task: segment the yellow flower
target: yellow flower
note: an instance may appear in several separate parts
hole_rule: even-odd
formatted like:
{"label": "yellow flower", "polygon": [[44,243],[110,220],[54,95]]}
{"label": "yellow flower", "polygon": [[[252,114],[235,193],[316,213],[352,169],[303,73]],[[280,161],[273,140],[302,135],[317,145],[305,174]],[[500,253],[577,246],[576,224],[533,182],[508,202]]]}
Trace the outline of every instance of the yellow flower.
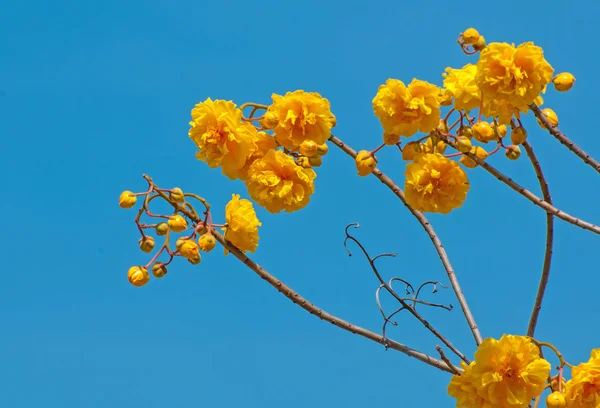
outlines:
{"label": "yellow flower", "polygon": [[388,79],[385,84],[380,86],[377,93],[372,102],[374,113],[379,119],[385,133],[408,137],[414,135],[418,131],[427,133],[433,130],[438,126],[440,118],[440,99],[441,89],[436,86],[420,80],[414,79],[407,87],[402,81],[395,79]]}
{"label": "yellow flower", "polygon": [[242,113],[233,102],[221,100],[212,101],[209,97],[207,100],[196,105],[192,111],[192,120],[190,124],[189,136],[195,143],[200,151],[196,155],[198,159],[206,162],[212,168],[221,166],[223,174],[232,179],[243,177],[243,169],[247,160],[257,148],[255,142],[256,128],[248,123],[242,122]]}
{"label": "yellow flower", "polygon": [[129,191],[125,191],[121,193],[119,200],[119,206],[122,208],[130,208],[134,206],[137,200],[136,196],[133,192]]}
{"label": "yellow flower", "polygon": [[592,350],[591,355],[589,360],[572,368],[572,379],[567,382],[565,395],[567,402],[567,408],[596,408],[600,407],[600,348]]}
{"label": "yellow flower", "polygon": [[336,120],[330,109],[330,102],[317,93],[298,90],[287,93],[283,96],[275,94],[271,95],[273,102],[265,116],[271,118],[265,123],[274,130],[276,140],[281,145],[290,150],[297,151],[302,143],[307,140],[311,140],[319,145],[324,143],[331,135],[331,128],[335,126]]}
{"label": "yellow flower", "polygon": [[511,133],[511,140],[513,144],[518,145],[519,145],[525,142],[527,138],[527,131],[521,126],[514,128]]}
{"label": "yellow flower", "polygon": [[128,271],[128,279],[131,284],[137,287],[140,287],[148,283],[149,279],[149,274],[146,268],[139,266],[132,266]]}
{"label": "yellow flower", "polygon": [[540,357],[539,349],[525,336],[504,335],[498,340],[489,338],[484,340],[475,353],[475,364],[473,368],[473,382],[478,390],[479,395],[487,402],[495,407],[518,408],[524,408],[537,396],[544,390],[550,372],[551,366],[549,362]]}
{"label": "yellow flower", "polygon": [[448,386],[448,394],[457,400],[456,406],[460,408],[482,408],[487,407],[486,402],[478,393],[477,383],[473,377],[473,368],[476,362],[471,362],[468,367],[463,361],[460,361],[461,366],[464,370],[462,374],[453,376]]}
{"label": "yellow flower", "polygon": [[193,240],[185,239],[181,244],[178,249],[180,254],[185,258],[188,259],[192,259],[198,255],[198,246]]}
{"label": "yellow flower", "polygon": [[198,245],[201,251],[208,252],[212,251],[216,244],[216,240],[214,236],[210,233],[206,233],[208,234],[203,234],[199,239],[198,241]]}
{"label": "yellow flower", "polygon": [[359,151],[355,159],[355,163],[358,173],[358,175],[363,176],[367,176],[375,169],[377,164],[377,160],[371,152],[364,150]]}
{"label": "yellow flower", "polygon": [[417,210],[425,212],[433,212],[446,214],[454,209],[462,206],[470,187],[466,174],[458,164],[438,153],[418,155],[414,162],[407,164],[406,169],[405,194],[407,203]]}
{"label": "yellow flower", "polygon": [[575,82],[575,78],[572,74],[568,72],[564,72],[555,76],[552,81],[554,86],[557,91],[561,92],[565,92],[571,89]]}
{"label": "yellow flower", "polygon": [[310,202],[310,197],[314,192],[314,180],[316,176],[314,170],[297,165],[293,158],[280,151],[271,150],[264,157],[257,160],[250,166],[246,183],[250,195],[257,203],[272,213],[277,213],[281,211],[292,212],[305,207]]}
{"label": "yellow flower", "polygon": [[475,81],[475,77],[477,72],[477,66],[472,64],[468,64],[460,69],[446,68],[443,82],[444,86],[454,97],[454,107],[459,110],[470,110],[479,108],[481,101],[481,94]]}
{"label": "yellow flower", "polygon": [[506,43],[492,43],[482,50],[477,64],[476,83],[481,91],[484,104],[482,112],[485,116],[498,116],[500,124],[509,124],[513,114],[519,115],[519,112],[527,112],[529,106],[545,89],[547,84],[551,81],[554,70],[548,62],[544,59],[543,50],[529,41],[516,47]]}
{"label": "yellow flower", "polygon": [[168,220],[168,225],[171,229],[172,231],[177,232],[181,232],[188,228],[187,227],[187,222],[181,215],[177,214],[176,215],[170,216]]}
{"label": "yellow flower", "polygon": [[425,147],[420,144],[420,143],[416,141],[412,141],[408,143],[407,143],[402,150],[402,159],[407,161],[410,160],[414,160],[416,156],[424,152]]}
{"label": "yellow flower", "polygon": [[277,149],[277,143],[274,138],[268,134],[264,132],[255,132],[254,139],[256,149],[252,155],[248,158],[244,167],[239,173],[240,175],[240,179],[244,180],[248,180],[248,172],[251,165],[257,160],[263,157],[271,150]]}
{"label": "yellow flower", "polygon": [[546,407],[549,408],[565,408],[566,406],[566,400],[565,395],[561,392],[555,391],[553,392],[547,396],[546,401]]}
{"label": "yellow flower", "polygon": [[222,229],[225,231],[225,239],[242,251],[247,251],[254,252],[258,245],[259,240],[258,233],[258,227],[262,225],[257,218],[256,214],[251,202],[245,198],[240,200],[240,196],[233,194],[230,202],[226,205],[225,212],[225,216],[227,225]]}

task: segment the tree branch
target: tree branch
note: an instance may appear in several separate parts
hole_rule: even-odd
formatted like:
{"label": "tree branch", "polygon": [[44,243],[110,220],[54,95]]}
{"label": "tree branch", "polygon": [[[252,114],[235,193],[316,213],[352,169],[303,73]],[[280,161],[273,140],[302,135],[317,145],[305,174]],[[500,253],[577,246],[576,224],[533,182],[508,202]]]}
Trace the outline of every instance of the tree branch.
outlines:
{"label": "tree branch", "polygon": [[[546,244],[545,253],[541,276],[534,304],[528,326],[527,332],[527,336],[533,337],[541,309],[546,287],[549,279],[553,250],[554,222],[554,216],[550,213],[546,213]],[[541,190],[545,201],[552,204],[552,200],[547,181],[544,175],[540,164],[530,143],[526,141],[522,144],[534,168],[537,177],[539,181]]]}
{"label": "tree branch", "polygon": [[[427,218],[420,212],[412,208],[406,201],[403,191],[386,175],[380,170],[376,168],[372,173],[397,196],[424,228],[431,240],[440,258],[445,269],[452,287],[458,300],[477,345],[482,342],[482,338],[474,318],[469,308],[447,254],[439,238]],[[357,152],[344,143],[338,138],[332,135],[329,140],[352,158],[356,158]]]}

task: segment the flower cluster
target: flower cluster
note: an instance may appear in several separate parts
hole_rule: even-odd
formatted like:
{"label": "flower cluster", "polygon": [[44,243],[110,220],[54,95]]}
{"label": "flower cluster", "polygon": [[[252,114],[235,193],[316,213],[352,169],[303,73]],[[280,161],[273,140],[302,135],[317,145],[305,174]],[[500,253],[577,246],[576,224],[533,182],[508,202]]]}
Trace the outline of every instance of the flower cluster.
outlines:
{"label": "flower cluster", "polygon": [[600,348],[592,350],[589,361],[580,364],[572,368],[572,378],[566,384],[566,389],[565,394],[567,408],[596,408],[600,407]]}
{"label": "flower cluster", "polygon": [[[207,163],[211,168],[220,167],[223,173],[231,179],[244,180],[252,200],[272,213],[296,211],[305,207],[314,191],[315,172],[313,168],[321,165],[323,157],[328,151],[326,143],[337,120],[331,111],[329,101],[318,94],[299,90],[282,95],[273,94],[271,106],[248,103],[238,108],[232,101],[214,100],[209,99],[196,105],[192,111],[189,135],[198,148],[197,158]],[[243,114],[243,108],[253,107],[252,113],[247,119]],[[266,113],[261,117],[254,117],[255,112],[261,109]]]}

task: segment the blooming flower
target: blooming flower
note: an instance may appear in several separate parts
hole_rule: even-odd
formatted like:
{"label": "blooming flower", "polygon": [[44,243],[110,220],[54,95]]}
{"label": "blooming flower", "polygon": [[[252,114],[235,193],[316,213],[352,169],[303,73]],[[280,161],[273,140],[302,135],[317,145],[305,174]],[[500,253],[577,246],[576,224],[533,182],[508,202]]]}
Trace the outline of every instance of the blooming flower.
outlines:
{"label": "blooming flower", "polygon": [[596,408],[600,407],[600,348],[592,350],[591,355],[589,360],[572,368],[572,379],[567,382],[565,394],[567,402],[567,408]]}
{"label": "blooming flower", "polygon": [[380,86],[372,104],[375,115],[379,118],[385,133],[403,136],[412,136],[418,131],[427,133],[433,130],[438,126],[440,118],[440,99],[441,90],[436,86],[420,80],[414,79],[407,87],[402,81],[395,79],[388,79],[385,84]]}
{"label": "blooming flower", "polygon": [[240,178],[243,174],[243,169],[249,156],[256,150],[255,138],[256,128],[248,123],[242,122],[242,113],[233,102],[221,100],[212,101],[209,97],[207,100],[196,105],[192,111],[192,120],[190,124],[189,136],[195,143],[200,151],[196,155],[198,159],[206,162],[212,168],[221,166],[223,174],[232,179]]}
{"label": "blooming flower", "polygon": [[477,72],[477,66],[472,64],[468,64],[460,69],[446,68],[443,82],[444,86],[454,97],[454,107],[459,110],[471,110],[479,107],[481,102],[481,93],[475,81],[475,76]]}
{"label": "blooming flower", "polygon": [[377,164],[377,160],[374,155],[370,152],[365,150],[360,150],[355,159],[355,164],[359,175],[364,177],[370,174],[375,169]]}
{"label": "blooming flower", "polygon": [[414,162],[409,162],[406,167],[405,196],[407,201],[414,209],[425,212],[433,212],[446,214],[454,209],[462,206],[470,187],[466,174],[457,163],[438,153],[432,154],[428,153],[415,157]]}
{"label": "blooming flower", "polygon": [[305,207],[310,202],[310,197],[314,192],[314,181],[316,174],[311,168],[307,168],[297,165],[293,158],[280,151],[271,150],[263,157],[257,160],[250,166],[246,183],[250,196],[260,205],[272,213],[277,213],[281,211],[292,212]]}
{"label": "blooming flower", "polygon": [[234,194],[225,209],[226,226],[222,229],[225,231],[225,239],[242,251],[247,251],[254,252],[257,248],[259,239],[258,234],[258,227],[262,225],[257,218],[256,214],[251,202],[246,199],[240,199],[239,195]]}
{"label": "blooming flower", "polygon": [[480,408],[489,407],[489,404],[486,405],[486,401],[478,394],[477,382],[473,377],[473,368],[476,363],[472,361],[468,366],[462,361],[460,361],[461,366],[464,370],[462,374],[453,376],[448,386],[448,394],[457,400],[456,406],[460,408]]}
{"label": "blooming flower", "polygon": [[312,140],[319,145],[324,143],[331,135],[331,128],[335,126],[336,120],[330,109],[330,103],[318,93],[298,90],[286,93],[284,97],[277,94],[272,95],[273,102],[265,115],[264,126],[274,130],[276,140],[281,145],[290,150],[297,151],[302,143],[307,140]]}
{"label": "blooming flower", "polygon": [[498,116],[500,124],[508,124],[513,114],[519,115],[519,112],[526,112],[530,104],[545,91],[546,85],[552,80],[553,68],[545,59],[541,48],[536,46],[531,42],[515,46],[507,43],[491,43],[480,53],[475,80],[482,94],[484,104],[482,112],[485,116]]}

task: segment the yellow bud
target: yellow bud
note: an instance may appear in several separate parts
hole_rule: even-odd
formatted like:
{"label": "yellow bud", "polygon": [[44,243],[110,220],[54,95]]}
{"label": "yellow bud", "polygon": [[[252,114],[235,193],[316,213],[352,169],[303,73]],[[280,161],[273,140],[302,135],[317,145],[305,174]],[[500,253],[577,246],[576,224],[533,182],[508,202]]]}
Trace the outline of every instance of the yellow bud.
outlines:
{"label": "yellow bud", "polygon": [[490,141],[495,139],[495,134],[494,130],[488,122],[482,121],[477,123],[472,127],[473,137],[478,141],[482,143],[487,143]]}
{"label": "yellow bud", "polygon": [[[470,153],[475,155],[477,157],[482,160],[484,160],[487,158],[488,154],[482,147],[477,146],[473,146],[471,149]],[[478,166],[477,162],[470,158],[465,155],[463,155],[460,160],[460,161],[465,167],[470,168],[474,168]]]}
{"label": "yellow bud", "polygon": [[505,125],[499,125],[494,124],[493,127],[495,131],[497,136],[499,136],[500,139],[505,137],[507,135],[508,131],[507,126]]}
{"label": "yellow bud", "polygon": [[304,156],[299,156],[301,157],[296,157],[294,160],[297,165],[304,168],[312,168],[311,164],[310,166],[309,158]]}
{"label": "yellow bud", "polygon": [[140,249],[144,252],[148,253],[152,251],[155,245],[155,242],[153,237],[145,236],[138,241],[138,242]]}
{"label": "yellow bud", "polygon": [[510,160],[517,160],[520,156],[521,152],[519,146],[515,145],[510,145],[506,147],[505,156]]}
{"label": "yellow bud", "polygon": [[275,113],[268,111],[260,122],[261,126],[266,129],[271,129],[275,128],[278,124],[279,122],[277,117]]}
{"label": "yellow bud", "polygon": [[194,241],[190,240],[184,240],[181,244],[179,248],[179,253],[184,257],[187,259],[191,259],[198,255],[198,246]]}
{"label": "yellow bud", "polygon": [[473,45],[477,43],[481,37],[477,30],[473,28],[468,28],[462,35],[464,43],[466,44]]}
{"label": "yellow bud", "polygon": [[193,265],[196,265],[201,263],[201,257],[199,253],[198,254],[198,255],[193,258],[187,260]]}
{"label": "yellow bud", "polygon": [[399,135],[384,133],[383,136],[383,140],[386,145],[390,145],[392,146],[398,143],[400,139],[400,137]]}
{"label": "yellow bud", "polygon": [[299,148],[299,152],[303,155],[307,157],[311,157],[318,153],[318,144],[315,142],[311,140],[306,140],[301,143],[301,144]]}
{"label": "yellow bud", "polygon": [[137,287],[140,287],[148,283],[149,279],[149,274],[146,268],[139,266],[132,266],[128,271],[128,279],[131,284]]}
{"label": "yellow bud", "polygon": [[168,226],[175,232],[181,232],[187,229],[188,225],[187,226],[187,222],[181,215],[177,214],[176,215],[170,216],[168,220]]}
{"label": "yellow bud", "polygon": [[443,90],[438,96],[439,101],[441,106],[451,106],[453,101],[453,96],[451,91],[447,90]]}
{"label": "yellow bud", "polygon": [[462,136],[464,136],[470,139],[472,139],[473,135],[472,127],[470,126],[462,126],[464,127],[460,127],[457,133],[457,135]]}
{"label": "yellow bud", "polygon": [[416,156],[422,153],[422,148],[421,144],[415,141],[406,144],[402,150],[402,159],[405,160],[414,160]]}
{"label": "yellow bud", "polygon": [[561,92],[565,92],[571,89],[575,82],[575,78],[572,74],[568,72],[564,72],[555,76],[552,80],[554,86],[557,91]]}
{"label": "yellow bud", "polygon": [[376,158],[369,151],[363,150],[359,151],[355,159],[355,164],[358,171],[358,176],[367,176],[376,168],[377,162]]}
{"label": "yellow bud", "polygon": [[468,152],[470,152],[472,148],[472,144],[470,139],[468,137],[464,136],[460,136],[458,137],[457,138],[456,144],[457,146],[457,150],[463,153]]}
{"label": "yellow bud", "polygon": [[325,143],[324,143],[318,146],[318,155],[323,156],[327,154],[328,152],[328,145]]}
{"label": "yellow bud", "polygon": [[318,167],[322,165],[322,158],[319,156],[315,156],[308,158],[309,164],[313,167]]}
{"label": "yellow bud", "polygon": [[183,202],[184,200],[184,194],[182,190],[180,188],[176,187],[174,188],[173,188],[170,194],[170,197],[173,201],[178,202]]}
{"label": "yellow bud", "polygon": [[200,249],[201,250],[205,252],[209,252],[213,250],[216,244],[216,240],[214,236],[212,234],[208,233],[201,236],[198,241],[198,245]]}
{"label": "yellow bud", "polygon": [[164,277],[167,273],[167,268],[165,264],[160,262],[158,262],[153,265],[152,269],[152,273],[156,278],[160,278]]}
{"label": "yellow bud", "polygon": [[133,192],[129,191],[125,191],[121,193],[119,201],[119,206],[122,208],[130,208],[134,206],[137,200],[137,198]]}
{"label": "yellow bud", "polygon": [[187,239],[181,238],[177,239],[177,240],[175,245],[177,250],[181,249],[180,248],[186,240]]}
{"label": "yellow bud", "polygon": [[519,145],[525,142],[527,138],[527,133],[525,129],[521,126],[514,128],[511,133],[511,140],[514,145]]}
{"label": "yellow bud", "polygon": [[550,394],[546,399],[546,407],[549,408],[565,408],[566,406],[566,399],[563,393],[556,391]]}
{"label": "yellow bud", "polygon": [[472,45],[474,50],[479,51],[483,50],[486,46],[486,42],[484,36],[480,36],[476,43]]}
{"label": "yellow bud", "polygon": [[[557,127],[559,124],[558,116],[557,115],[552,109],[546,108],[542,110],[542,112],[546,117],[548,121],[552,127]],[[546,129],[543,123],[538,119],[538,123],[542,128]]]}
{"label": "yellow bud", "polygon": [[[424,152],[429,153],[433,153],[432,144],[432,137],[429,137],[423,145]],[[440,140],[438,140],[436,144],[436,152],[442,154],[444,153],[447,147],[446,143]]]}
{"label": "yellow bud", "polygon": [[439,125],[438,123],[437,129],[439,132],[443,134],[447,134],[449,130],[448,124],[445,121],[441,120],[440,119]]}
{"label": "yellow bud", "polygon": [[156,232],[157,235],[162,236],[166,235],[167,231],[168,233],[169,228],[168,224],[164,222],[160,222],[155,228]]}

